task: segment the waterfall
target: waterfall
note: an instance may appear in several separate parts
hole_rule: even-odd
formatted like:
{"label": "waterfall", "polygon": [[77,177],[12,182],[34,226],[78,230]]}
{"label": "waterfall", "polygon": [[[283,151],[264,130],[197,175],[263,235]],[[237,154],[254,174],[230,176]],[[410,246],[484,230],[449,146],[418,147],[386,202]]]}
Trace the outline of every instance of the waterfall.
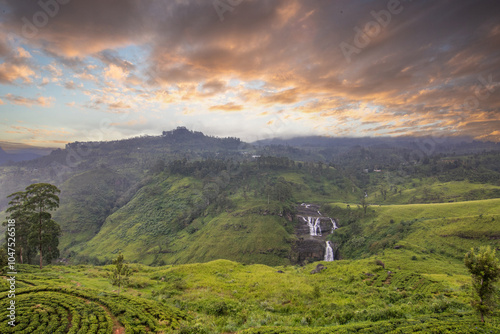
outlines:
{"label": "waterfall", "polygon": [[335,219],[334,221],[331,217],[330,219],[331,221],[333,226],[332,229],[331,233],[335,232],[333,231],[339,228],[337,226],[335,221]]}
{"label": "waterfall", "polygon": [[312,236],[316,235],[315,232],[315,228],[312,222],[312,217],[308,217],[307,219],[307,223],[309,227],[310,235]]}
{"label": "waterfall", "polygon": [[303,216],[302,218],[307,224],[309,228],[310,234],[312,236],[319,236],[323,235],[321,234],[320,217],[316,218],[315,222],[313,224],[313,218],[315,217],[307,217],[307,221]]}
{"label": "waterfall", "polygon": [[329,262],[334,261],[334,257],[333,250],[331,246],[330,241],[326,241],[326,247],[324,261],[328,261]]}
{"label": "waterfall", "polygon": [[314,227],[314,233],[316,233],[312,235],[321,236],[321,231],[320,218],[318,217],[315,222]]}

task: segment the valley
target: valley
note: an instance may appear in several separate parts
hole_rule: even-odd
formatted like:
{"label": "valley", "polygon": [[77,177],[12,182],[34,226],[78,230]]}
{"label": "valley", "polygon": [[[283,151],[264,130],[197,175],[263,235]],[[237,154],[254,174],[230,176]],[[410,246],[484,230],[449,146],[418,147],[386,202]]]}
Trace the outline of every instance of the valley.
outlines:
{"label": "valley", "polygon": [[[446,333],[486,333],[500,331],[498,309],[482,324],[470,303],[472,290],[470,276],[464,264],[464,255],[473,247],[488,246],[500,249],[500,153],[487,143],[488,151],[481,151],[482,143],[471,144],[468,152],[459,150],[463,145],[452,141],[428,154],[415,149],[416,143],[387,142],[370,144],[359,140],[336,150],[332,143],[316,146],[262,145],[244,143],[235,138],[214,138],[179,127],[160,136],[99,143],[75,143],[39,159],[1,165],[2,217],[6,217],[6,196],[34,182],[52,182],[61,189],[59,209],[52,215],[63,231],[59,241],[60,258],[40,270],[31,264],[18,264],[17,291],[23,306],[19,320],[24,332],[51,330],[58,333],[77,333],[76,328],[85,328],[86,333],[320,333]],[[129,264],[133,273],[119,294],[108,278],[120,253]],[[2,297],[0,315],[6,317],[8,298]],[[15,333],[2,323],[0,333]],[[8,291],[7,280],[2,280],[1,291]],[[77,306],[79,300],[87,300],[88,307]],[[34,303],[28,304],[26,296],[34,296]],[[36,319],[35,326],[27,319]]]}

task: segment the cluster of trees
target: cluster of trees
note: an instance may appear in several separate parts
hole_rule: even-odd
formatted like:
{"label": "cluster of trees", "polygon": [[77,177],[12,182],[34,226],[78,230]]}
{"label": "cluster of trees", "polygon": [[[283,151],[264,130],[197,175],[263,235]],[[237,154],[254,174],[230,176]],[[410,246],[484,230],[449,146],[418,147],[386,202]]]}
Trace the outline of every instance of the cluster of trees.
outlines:
{"label": "cluster of trees", "polygon": [[201,132],[189,130],[186,127],[180,126],[176,128],[177,129],[162,132],[162,138],[169,142],[179,143],[180,142],[186,144],[192,143],[196,143],[199,145],[204,145],[208,146],[212,145],[216,145],[226,149],[237,149],[242,143],[240,139],[235,137],[220,138],[211,136],[206,136]]}
{"label": "cluster of trees", "polygon": [[294,161],[289,159],[286,157],[263,156],[262,156],[257,158],[257,165],[259,169],[270,168],[268,169],[276,170],[289,168],[294,166]]}
{"label": "cluster of trees", "polygon": [[[58,245],[61,232],[60,226],[53,220],[50,212],[59,207],[59,198],[57,195],[61,192],[56,186],[46,183],[37,183],[26,187],[24,191],[17,192],[7,196],[11,199],[7,212],[9,215],[6,219],[15,221],[15,228],[14,245],[15,253],[18,263],[24,263],[31,264],[39,254],[39,264],[41,270],[44,262],[48,263],[60,256],[59,255]],[[7,242],[4,247],[9,247]]]}
{"label": "cluster of trees", "polygon": [[[169,163],[167,167],[171,174],[179,174],[185,176],[194,176],[199,178],[203,178],[210,175],[213,175],[232,168],[234,164],[231,160],[214,159],[210,159],[193,161],[189,161],[186,159],[178,159],[180,160],[175,160]],[[155,171],[161,171],[165,169],[160,168],[161,162],[157,162],[157,165]]]}

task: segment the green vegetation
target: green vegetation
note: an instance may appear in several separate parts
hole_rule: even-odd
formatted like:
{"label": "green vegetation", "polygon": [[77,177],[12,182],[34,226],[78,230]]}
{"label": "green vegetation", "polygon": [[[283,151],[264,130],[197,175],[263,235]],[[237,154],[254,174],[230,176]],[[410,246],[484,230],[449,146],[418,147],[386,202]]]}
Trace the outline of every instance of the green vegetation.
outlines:
{"label": "green vegetation", "polygon": [[110,280],[113,285],[118,286],[118,293],[119,295],[121,287],[129,282],[129,277],[132,273],[128,265],[124,263],[124,256],[120,253],[116,259],[112,262],[115,266],[112,271],[110,275]]}
{"label": "green vegetation", "polygon": [[[476,316],[470,301],[471,286],[465,266],[457,267],[445,260],[439,262],[444,271],[456,270],[459,274],[443,275],[428,275],[425,265],[404,269],[397,269],[409,260],[403,257],[399,262],[380,255],[377,259],[385,262],[385,268],[377,264],[374,257],[361,260],[341,260],[324,264],[327,268],[313,275],[309,272],[316,267],[316,263],[300,266],[283,266],[247,265],[225,260],[219,260],[206,263],[156,267],[131,264],[134,274],[118,296],[107,278],[115,266],[46,266],[41,272],[33,266],[21,265],[16,298],[19,307],[16,319],[17,329],[36,328],[42,333],[47,327],[73,333],[110,333],[121,328],[127,333],[258,333],[390,333],[427,332],[442,333],[451,332],[466,333],[499,332],[500,326],[498,310],[494,310],[490,320],[483,324]],[[9,299],[3,293],[0,302],[0,316],[4,317]],[[3,321],[0,328],[1,333],[12,333]]]}
{"label": "green vegetation", "polygon": [[[345,222],[330,238],[340,245],[344,256],[348,258],[355,258],[373,255],[383,252],[398,253],[411,250],[419,255],[432,254],[432,257],[442,256],[458,263],[462,262],[464,254],[472,247],[478,247],[486,243],[494,247],[500,246],[498,239],[500,235],[500,226],[497,222],[500,218],[500,199],[487,199],[487,200],[447,203],[369,206],[366,216],[361,208],[346,208],[346,204],[332,203],[323,207],[322,212],[331,216],[338,217],[341,222]],[[395,250],[396,245],[399,249]]]}
{"label": "green vegetation", "polygon": [[[171,307],[159,304],[151,300],[129,296],[120,295],[99,290],[76,287],[70,287],[59,277],[58,287],[46,284],[54,281],[42,275],[33,276],[30,281],[23,281],[25,287],[16,291],[16,312],[15,327],[10,326],[5,320],[0,325],[0,332],[5,333],[114,333],[142,333],[149,332],[156,333],[165,332],[178,326],[179,320],[187,318],[184,313]],[[7,308],[11,299],[7,298],[7,294],[2,294],[0,301],[0,316],[6,320],[8,312]]]}
{"label": "green vegetation", "polygon": [[[293,147],[288,145],[251,146],[235,138],[214,138],[179,127],[158,137],[143,137],[104,143],[73,143],[38,160],[1,167],[0,186],[13,192],[9,209],[0,215],[26,224],[16,224],[17,275],[16,280],[16,329],[0,322],[0,333],[218,333],[494,333],[500,331],[500,312],[491,305],[498,296],[495,280],[499,261],[494,250],[500,249],[500,153],[482,151],[481,147],[496,149],[494,145],[464,144],[470,151],[459,146],[436,148],[431,156],[414,149],[415,143],[402,138],[400,145],[351,145],[347,139],[339,145]],[[61,225],[61,255],[57,252],[58,230],[47,230],[40,254],[48,265],[40,270],[31,265],[39,252],[39,226],[54,221],[42,205],[32,206],[27,192],[17,192],[20,185],[54,179],[61,191],[60,209],[53,216]],[[300,232],[308,227],[296,215],[317,210],[320,216],[334,218],[338,228],[332,233],[329,219],[321,237]],[[326,241],[336,250],[334,262],[317,262]],[[0,298],[0,317],[6,318],[10,299],[4,293]],[[298,244],[319,240],[319,249],[301,249]],[[0,291],[8,292],[10,285],[2,278]],[[301,203],[315,203],[308,212]],[[475,315],[490,315],[484,323]],[[5,254],[0,253],[0,264],[5,264]],[[315,271],[319,263],[326,268]]]}
{"label": "green vegetation", "polygon": [[97,234],[109,215],[127,202],[137,189],[135,184],[138,181],[133,178],[125,176],[108,168],[102,166],[95,169],[76,174],[61,185],[61,197],[60,207],[54,214],[54,219],[60,223],[64,232],[61,237],[60,242],[60,249],[63,254],[67,253],[69,248],[74,247],[93,238]]}
{"label": "green vegetation", "polygon": [[[18,260],[23,264],[23,249],[29,264],[32,255],[36,255],[35,250],[38,249],[39,263],[40,269],[42,269],[44,256],[48,263],[59,256],[58,244],[61,231],[60,227],[53,219],[49,211],[52,211],[59,207],[59,197],[56,195],[61,192],[56,186],[46,183],[39,183],[28,186],[24,192],[17,192],[8,196],[12,199],[7,210],[10,215],[7,219],[17,225],[17,235],[15,232],[15,226],[13,231],[6,230],[6,240],[10,240],[5,245],[8,249],[9,256],[17,255]],[[10,246],[16,244],[16,234],[19,238],[18,247]],[[4,221],[4,226],[8,223]]]}
{"label": "green vegetation", "polygon": [[471,249],[465,256],[465,264],[472,276],[473,288],[479,300],[474,300],[472,304],[481,316],[481,322],[485,321],[484,316],[491,313],[495,306],[495,288],[494,283],[500,279],[500,262],[495,255],[495,250],[492,250],[489,246],[479,248],[479,250]]}

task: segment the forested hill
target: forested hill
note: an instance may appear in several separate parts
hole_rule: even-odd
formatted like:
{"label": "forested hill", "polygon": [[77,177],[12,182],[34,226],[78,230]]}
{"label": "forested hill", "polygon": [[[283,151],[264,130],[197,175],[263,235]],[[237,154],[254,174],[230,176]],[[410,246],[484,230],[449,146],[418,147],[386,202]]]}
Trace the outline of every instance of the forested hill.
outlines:
{"label": "forested hill", "polygon": [[[38,159],[1,166],[0,209],[5,210],[8,201],[6,196],[37,182],[51,182],[61,189],[61,206],[53,215],[62,228],[60,247],[62,257],[71,262],[107,263],[120,251],[130,260],[150,264],[204,262],[221,258],[247,263],[260,263],[278,265],[323,259],[326,244],[334,246],[336,256],[348,258],[369,256],[394,245],[400,240],[411,237],[415,228],[425,223],[413,219],[446,217],[454,208],[434,205],[441,203],[493,200],[500,197],[500,156],[496,144],[468,142],[467,155],[457,141],[450,140],[450,151],[419,145],[421,139],[401,143],[394,139],[368,143],[363,139],[345,139],[345,146],[323,144],[294,146],[287,144],[261,146],[245,143],[237,138],[216,138],[180,127],[157,136],[146,136],[110,142],[75,142]],[[322,225],[321,247],[316,244],[308,246],[300,242],[315,238],[303,234],[305,221],[296,217],[297,207],[302,203],[313,203],[322,213],[324,223],[330,224],[330,218],[338,223],[338,229],[331,233]],[[428,205],[429,216],[412,216],[394,207],[394,216],[376,209],[376,205]],[[487,228],[483,234],[465,235],[471,238],[495,237],[497,232]],[[475,204],[478,210],[489,210],[490,202]],[[390,225],[380,222],[381,216],[395,223]],[[377,224],[381,224],[377,234],[370,230]],[[456,235],[454,230],[442,235]]]}
{"label": "forested hill", "polygon": [[228,159],[240,156],[240,151],[249,145],[236,138],[222,138],[207,136],[200,132],[190,131],[182,126],[170,131],[164,131],[161,136],[144,136],[121,140],[101,142],[75,142],[67,144],[65,149],[57,149],[53,151],[49,155],[32,160],[6,164],[2,169],[2,174],[0,196],[0,210],[4,210],[7,203],[6,196],[34,182],[47,182],[60,185],[73,176],[86,171],[104,167],[117,171],[128,179],[132,185],[140,181],[148,170],[161,167],[166,162],[178,159],[197,160],[211,158]]}
{"label": "forested hill", "polygon": [[167,158],[171,159],[180,158],[193,159],[208,158],[218,156],[222,158],[231,156],[246,146],[239,138],[222,138],[207,136],[200,132],[191,131],[182,126],[177,129],[163,132],[161,136],[141,136],[122,140],[99,142],[75,142],[67,144],[65,149],[59,149],[52,152],[49,156],[34,160],[19,163],[14,165],[30,168],[37,168],[50,166],[58,163],[73,168],[83,164],[83,169],[94,166],[100,162],[110,166],[119,165],[132,165],[148,168],[151,161]]}

